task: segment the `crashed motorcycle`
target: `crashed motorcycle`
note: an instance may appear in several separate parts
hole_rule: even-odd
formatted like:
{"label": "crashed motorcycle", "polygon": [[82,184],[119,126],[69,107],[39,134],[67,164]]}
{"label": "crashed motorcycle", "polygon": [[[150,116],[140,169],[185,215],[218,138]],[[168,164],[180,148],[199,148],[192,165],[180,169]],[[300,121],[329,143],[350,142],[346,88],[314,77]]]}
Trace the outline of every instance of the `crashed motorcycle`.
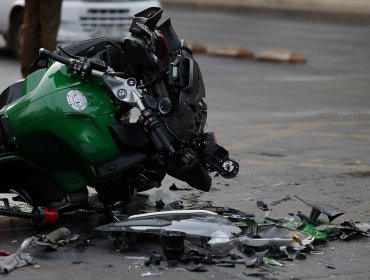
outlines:
{"label": "crashed motorcycle", "polygon": [[[231,178],[237,175],[239,168],[238,163],[230,159],[227,151],[217,144],[213,133],[205,132],[207,109],[204,86],[200,69],[185,41],[178,39],[169,19],[158,25],[163,9],[153,7],[136,14],[129,29],[130,34],[120,46],[104,37],[75,43],[54,52],[42,49],[33,66],[39,69],[26,78],[8,87],[0,96],[0,193],[16,193],[18,199],[27,203],[34,209],[32,213],[20,212],[9,209],[0,209],[0,215],[29,218],[38,226],[55,224],[60,214],[88,207],[88,186],[95,189],[102,204],[109,207],[120,202],[129,202],[137,192],[159,187],[166,174],[183,181],[195,188],[204,191],[209,191],[211,184],[210,172],[215,172],[226,178]],[[136,120],[130,114],[135,111],[139,112]]]}

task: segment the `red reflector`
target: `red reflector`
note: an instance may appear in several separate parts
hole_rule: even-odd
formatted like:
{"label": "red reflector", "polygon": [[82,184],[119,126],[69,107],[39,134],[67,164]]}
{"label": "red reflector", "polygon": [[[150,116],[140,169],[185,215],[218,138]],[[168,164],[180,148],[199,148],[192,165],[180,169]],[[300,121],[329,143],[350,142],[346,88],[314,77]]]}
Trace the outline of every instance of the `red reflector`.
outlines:
{"label": "red reflector", "polygon": [[42,226],[46,228],[50,228],[55,226],[58,220],[59,216],[58,212],[56,208],[52,208],[46,207],[44,209],[44,222]]}

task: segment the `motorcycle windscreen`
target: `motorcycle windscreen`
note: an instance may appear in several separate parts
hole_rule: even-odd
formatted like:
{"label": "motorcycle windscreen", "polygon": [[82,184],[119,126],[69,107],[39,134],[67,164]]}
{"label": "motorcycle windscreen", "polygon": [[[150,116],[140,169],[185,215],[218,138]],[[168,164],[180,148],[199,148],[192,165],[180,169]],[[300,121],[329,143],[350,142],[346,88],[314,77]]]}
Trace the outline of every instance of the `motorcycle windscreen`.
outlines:
{"label": "motorcycle windscreen", "polygon": [[158,28],[162,34],[166,42],[167,47],[169,52],[175,52],[179,49],[181,44],[179,39],[173,27],[170,19],[168,19],[163,23],[158,27]]}

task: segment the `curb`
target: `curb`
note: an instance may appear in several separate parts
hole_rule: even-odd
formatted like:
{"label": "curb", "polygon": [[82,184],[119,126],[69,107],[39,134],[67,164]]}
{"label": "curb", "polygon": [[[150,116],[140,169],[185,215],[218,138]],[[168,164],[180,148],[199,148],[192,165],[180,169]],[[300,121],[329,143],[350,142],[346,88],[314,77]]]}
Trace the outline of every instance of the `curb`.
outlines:
{"label": "curb", "polygon": [[215,56],[232,58],[236,58],[244,60],[254,60],[266,62],[282,63],[297,64],[304,64],[308,62],[305,57],[295,52],[291,51],[287,49],[272,49],[266,50],[260,53],[256,57],[252,51],[245,47],[236,46],[230,45],[223,45],[212,48],[205,47],[202,43],[194,41],[189,41],[188,47],[193,53],[210,55],[211,56]]}
{"label": "curb", "polygon": [[221,56],[238,58],[247,59],[252,59],[254,58],[254,54],[248,49],[243,47],[233,46],[220,46],[215,48],[209,49],[207,50],[207,54],[215,56]]}
{"label": "curb", "polygon": [[205,11],[203,10],[212,11],[231,12],[241,14],[248,14],[262,16],[268,15],[269,16],[280,16],[297,19],[311,19],[331,21],[341,22],[362,23],[370,24],[370,10],[364,10],[348,9],[312,7],[301,5],[303,6],[296,5],[292,6],[288,5],[260,5],[244,3],[237,3],[229,4],[227,1],[223,2],[214,2],[195,0],[161,0],[161,4],[166,8],[187,9]]}

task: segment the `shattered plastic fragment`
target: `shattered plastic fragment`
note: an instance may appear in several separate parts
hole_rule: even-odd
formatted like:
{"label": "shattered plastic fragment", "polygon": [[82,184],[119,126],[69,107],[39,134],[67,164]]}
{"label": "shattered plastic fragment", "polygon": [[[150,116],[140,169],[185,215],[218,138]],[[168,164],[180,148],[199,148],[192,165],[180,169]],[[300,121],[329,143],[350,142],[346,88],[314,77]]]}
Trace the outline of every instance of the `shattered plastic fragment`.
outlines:
{"label": "shattered plastic fragment", "polygon": [[289,247],[285,246],[282,246],[279,248],[282,253],[290,260],[295,260],[297,257],[297,251],[293,250],[290,250]]}
{"label": "shattered plastic fragment", "polygon": [[263,211],[269,211],[269,209],[267,205],[268,204],[266,204],[262,201],[257,201],[257,207]]}
{"label": "shattered plastic fragment", "polygon": [[236,248],[233,248],[229,253],[227,257],[219,260],[220,262],[224,263],[243,264],[248,267],[251,267],[256,266],[260,264],[262,260],[262,257],[258,256],[253,249],[253,254],[247,255]]}
{"label": "shattered plastic fragment", "polygon": [[127,218],[130,219],[151,218],[166,216],[170,215],[173,216],[186,216],[184,215],[193,216],[201,216],[214,215],[218,215],[215,213],[210,211],[202,210],[175,210],[171,211],[154,212],[143,214],[133,215]]}
{"label": "shattered plastic fragment", "polygon": [[308,205],[312,208],[309,218],[309,220],[313,221],[314,223],[318,218],[321,213],[322,213],[328,216],[329,222],[331,222],[338,217],[344,214],[344,212],[338,208],[331,205],[320,202],[308,203],[297,196],[294,196],[304,203]]}
{"label": "shattered plastic fragment", "polygon": [[78,241],[80,237],[80,235],[78,234],[74,234],[70,236],[67,238],[68,243],[73,243]]}
{"label": "shattered plastic fragment", "polygon": [[263,262],[270,265],[275,266],[283,267],[284,265],[284,264],[275,260],[271,258],[263,257]]}
{"label": "shattered plastic fragment", "polygon": [[207,268],[200,264],[195,264],[194,262],[190,262],[188,266],[185,268],[189,271],[196,272],[206,272],[208,271]]}
{"label": "shattered plastic fragment", "polygon": [[261,273],[263,272],[255,273],[245,273],[244,271],[244,275],[245,275],[249,277],[257,277],[263,279],[269,275],[268,273]]}
{"label": "shattered plastic fragment", "polygon": [[361,223],[352,221],[345,221],[338,225],[326,224],[318,226],[315,229],[319,231],[327,232],[330,236],[331,238],[336,237],[338,237],[343,240],[349,240],[357,238],[361,236],[363,236],[370,237],[370,225],[365,223]]}
{"label": "shattered plastic fragment", "polygon": [[130,260],[148,260],[148,258],[144,256],[126,256],[123,258]]}
{"label": "shattered plastic fragment", "polygon": [[184,240],[184,246],[187,252],[195,252],[199,255],[208,256],[212,253],[210,251],[202,247],[198,246],[197,246],[186,240]]}
{"label": "shattered plastic fragment", "polygon": [[160,265],[161,261],[165,260],[164,259],[162,255],[158,252],[157,251],[153,251],[151,256],[150,256],[149,260],[145,262],[145,266],[156,265]]}
{"label": "shattered plastic fragment", "polygon": [[235,264],[231,263],[217,263],[216,265],[217,267],[221,267],[234,268],[235,266]]}
{"label": "shattered plastic fragment", "polygon": [[324,264],[325,266],[326,267],[330,269],[336,269],[336,267],[332,265],[328,264]]}
{"label": "shattered plastic fragment", "polygon": [[[257,230],[257,234],[258,238],[252,238],[244,236],[240,237],[239,239],[242,244],[254,247],[267,246],[275,245],[278,246],[290,246],[295,248],[298,250],[302,249],[302,247],[310,245],[314,241],[314,237],[301,232],[297,231],[278,225],[259,225]],[[292,239],[293,236],[297,236],[301,240],[301,244],[299,244]]]}
{"label": "shattered plastic fragment", "polygon": [[275,206],[285,201],[291,200],[291,196],[289,195],[287,195],[282,198],[278,200],[271,202],[271,206]]}
{"label": "shattered plastic fragment", "polygon": [[225,233],[221,231],[216,231],[211,235],[211,239],[206,243],[212,247],[214,247],[218,244],[222,244],[229,243],[230,239],[230,235]]}
{"label": "shattered plastic fragment", "polygon": [[316,255],[321,255],[325,253],[322,251],[310,251],[310,253]]}
{"label": "shattered plastic fragment", "polygon": [[186,239],[191,240],[197,243],[206,242],[210,240],[213,233],[217,231],[223,232],[229,235],[230,237],[237,236],[241,233],[241,229],[233,225],[229,220],[224,217],[212,212],[201,210],[176,210],[172,211],[165,211],[131,216],[126,220],[115,222],[96,228],[98,230],[112,232],[130,232],[141,233],[160,234],[162,230],[184,232],[186,235]]}
{"label": "shattered plastic fragment", "polygon": [[170,231],[162,230],[160,236],[163,252],[167,260],[178,260],[183,254],[185,249],[184,246],[184,240],[186,235],[184,232],[176,231]]}
{"label": "shattered plastic fragment", "polygon": [[163,273],[158,271],[159,272],[155,272],[149,271],[140,275],[143,277],[159,277],[163,275]]}
{"label": "shattered plastic fragment", "polygon": [[214,206],[210,203],[206,203],[206,204],[201,206],[197,206],[196,209],[210,211],[216,213],[225,217],[233,221],[238,221],[241,219],[248,219],[255,216],[253,213],[248,213],[237,210],[232,208],[226,207],[216,207]]}
{"label": "shattered plastic fragment", "polygon": [[303,221],[299,220],[294,220],[283,224],[283,226],[292,229],[297,230],[300,232],[302,232],[312,236],[315,237],[315,240],[320,241],[326,241],[328,238],[328,236],[326,232],[321,231],[317,230],[315,225],[309,224]]}

